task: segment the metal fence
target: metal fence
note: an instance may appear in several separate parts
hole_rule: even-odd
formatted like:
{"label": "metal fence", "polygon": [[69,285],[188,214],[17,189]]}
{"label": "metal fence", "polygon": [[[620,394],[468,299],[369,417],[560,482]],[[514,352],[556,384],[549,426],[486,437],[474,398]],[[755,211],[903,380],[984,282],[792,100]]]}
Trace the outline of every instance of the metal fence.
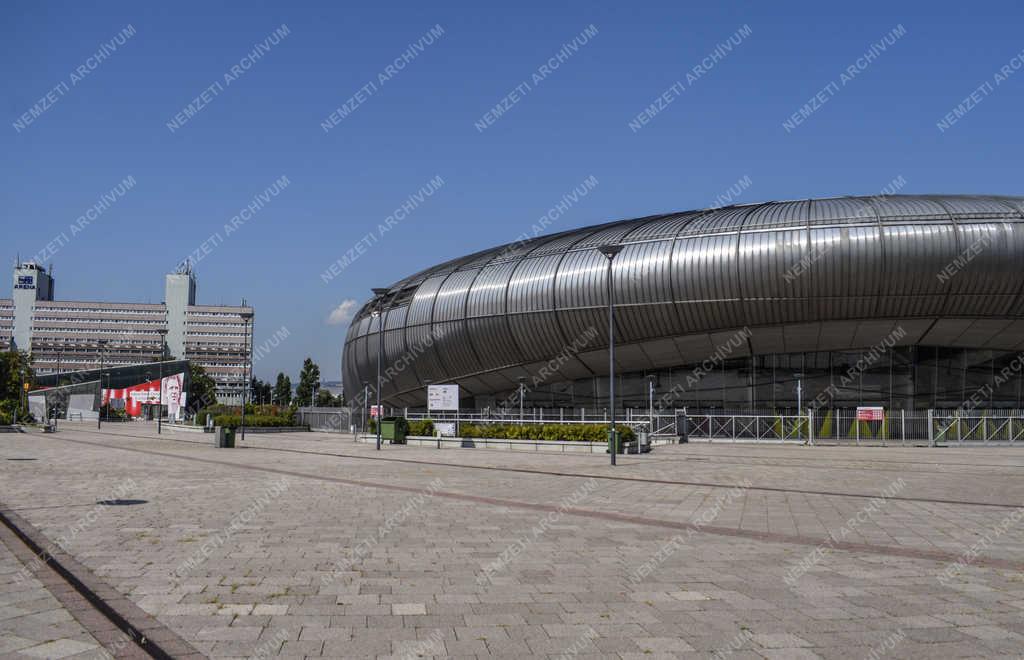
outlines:
{"label": "metal fence", "polygon": [[[616,413],[617,422],[660,439],[684,438],[692,442],[729,442],[895,446],[926,445],[1024,445],[1024,411],[1013,409],[973,410],[887,410],[880,421],[858,420],[856,408],[809,410],[799,413],[794,410],[691,410],[680,408],[655,411],[653,417],[647,410],[627,409]],[[500,423],[555,424],[608,423],[608,411],[578,408],[539,409],[484,409],[450,412],[401,409],[385,409],[385,415],[403,416],[408,419],[481,424]],[[353,426],[360,431],[367,431],[365,415],[347,408],[307,408],[298,410],[299,423],[317,431],[348,433]]]}
{"label": "metal fence", "polygon": [[747,414],[708,412],[686,415],[686,435],[690,441],[821,444],[845,444],[886,446],[929,445],[1013,445],[1024,439],[1024,410],[1004,410],[965,411],[959,410],[888,410],[880,421],[858,420],[856,409],[830,409],[786,414]]}
{"label": "metal fence", "polygon": [[[307,426],[314,431],[346,433],[350,432],[353,421],[351,409],[347,408],[327,407],[301,407],[297,410],[296,421],[301,426]],[[355,419],[355,424],[359,427],[359,420]]]}

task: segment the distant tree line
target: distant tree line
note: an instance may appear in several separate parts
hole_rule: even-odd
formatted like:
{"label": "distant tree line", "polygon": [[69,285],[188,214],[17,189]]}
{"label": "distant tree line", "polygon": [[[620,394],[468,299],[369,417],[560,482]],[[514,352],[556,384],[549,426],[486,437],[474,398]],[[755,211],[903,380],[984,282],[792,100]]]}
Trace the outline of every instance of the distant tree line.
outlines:
{"label": "distant tree line", "polygon": [[328,391],[320,387],[321,368],[308,356],[302,364],[298,382],[293,396],[291,378],[282,372],[278,372],[274,385],[254,377],[250,383],[253,403],[284,405],[328,407],[343,407],[342,397],[333,395]]}

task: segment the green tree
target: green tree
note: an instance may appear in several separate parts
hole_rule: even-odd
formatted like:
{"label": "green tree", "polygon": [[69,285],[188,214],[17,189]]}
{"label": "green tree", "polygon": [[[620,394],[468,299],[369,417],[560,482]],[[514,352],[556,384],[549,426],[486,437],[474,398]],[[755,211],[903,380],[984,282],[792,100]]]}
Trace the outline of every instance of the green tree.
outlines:
{"label": "green tree", "polygon": [[313,362],[311,358],[307,357],[304,361],[300,375],[299,383],[296,389],[296,397],[298,405],[302,406],[311,404],[311,396],[314,390],[319,387],[320,379],[320,368]]}
{"label": "green tree", "polygon": [[319,389],[315,398],[316,406],[323,407],[338,407],[340,404],[338,400],[326,389]]}
{"label": "green tree", "polygon": [[251,402],[255,404],[269,404],[271,395],[271,384],[252,376],[250,392]]}
{"label": "green tree", "polygon": [[33,379],[30,358],[26,353],[17,351],[0,352],[0,416],[5,424],[13,420],[14,412],[17,408],[19,421],[28,419],[27,398],[24,393],[23,386],[25,382],[32,383]]}
{"label": "green tree", "polygon": [[273,389],[273,402],[282,405],[289,405],[292,399],[291,384],[290,378],[280,371],[277,376],[275,385]]}
{"label": "green tree", "polygon": [[189,361],[189,386],[186,404],[188,410],[194,412],[216,403],[216,386],[214,380],[209,376],[201,365]]}

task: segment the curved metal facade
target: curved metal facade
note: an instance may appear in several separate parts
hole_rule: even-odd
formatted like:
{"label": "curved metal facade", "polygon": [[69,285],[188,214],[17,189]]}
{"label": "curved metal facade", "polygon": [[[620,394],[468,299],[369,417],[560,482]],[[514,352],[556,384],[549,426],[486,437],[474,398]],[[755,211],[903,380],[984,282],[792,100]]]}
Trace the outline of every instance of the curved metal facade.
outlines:
{"label": "curved metal facade", "polygon": [[[384,317],[383,369],[390,369],[381,395],[391,405],[423,405],[425,383],[455,382],[467,397],[514,391],[520,377],[534,378],[547,366],[546,382],[607,375],[606,261],[595,246],[610,243],[624,246],[614,263],[617,373],[641,372],[702,362],[739,329],[750,328],[749,338],[732,356],[857,349],[879,344],[898,325],[906,332],[898,344],[1018,350],[1024,346],[1024,198],[980,196],[886,196],[819,199],[765,203],[647,217],[588,227],[502,246],[450,261],[395,282],[380,302]],[[342,355],[345,384],[375,383],[378,325],[371,313],[379,301],[371,300],[360,310],[349,329]]]}

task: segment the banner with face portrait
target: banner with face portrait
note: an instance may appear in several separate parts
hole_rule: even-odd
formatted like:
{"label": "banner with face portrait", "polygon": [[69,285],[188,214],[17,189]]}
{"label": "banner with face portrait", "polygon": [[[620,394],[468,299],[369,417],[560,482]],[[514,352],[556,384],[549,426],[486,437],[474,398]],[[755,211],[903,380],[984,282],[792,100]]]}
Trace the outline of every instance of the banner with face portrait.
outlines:
{"label": "banner with face portrait", "polygon": [[178,420],[182,418],[185,408],[185,401],[187,393],[184,390],[184,372],[168,376],[163,379],[162,396],[161,402],[166,408],[168,418],[174,420]]}
{"label": "banner with face portrait", "polygon": [[168,418],[174,420],[181,419],[185,409],[186,393],[183,388],[184,380],[184,372],[164,377],[162,381],[162,397],[161,393],[161,380],[154,380],[145,382],[125,388],[103,389],[103,403],[119,408],[122,401],[126,415],[137,417],[142,415],[144,405],[155,404],[159,401],[165,406]]}

